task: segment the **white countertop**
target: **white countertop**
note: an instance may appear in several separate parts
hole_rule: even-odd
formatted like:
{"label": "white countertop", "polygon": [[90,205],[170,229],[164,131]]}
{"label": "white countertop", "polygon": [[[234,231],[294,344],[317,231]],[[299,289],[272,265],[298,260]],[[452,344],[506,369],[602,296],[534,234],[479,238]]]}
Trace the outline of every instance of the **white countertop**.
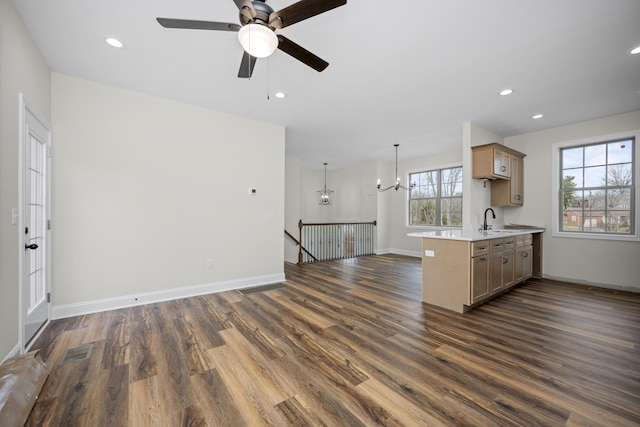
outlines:
{"label": "white countertop", "polygon": [[421,232],[408,233],[408,236],[413,237],[430,238],[456,240],[473,241],[502,238],[510,236],[530,234],[537,233],[541,233],[545,231],[544,229],[507,229],[509,230],[500,229],[484,231],[456,229],[443,229],[441,230],[432,230]]}

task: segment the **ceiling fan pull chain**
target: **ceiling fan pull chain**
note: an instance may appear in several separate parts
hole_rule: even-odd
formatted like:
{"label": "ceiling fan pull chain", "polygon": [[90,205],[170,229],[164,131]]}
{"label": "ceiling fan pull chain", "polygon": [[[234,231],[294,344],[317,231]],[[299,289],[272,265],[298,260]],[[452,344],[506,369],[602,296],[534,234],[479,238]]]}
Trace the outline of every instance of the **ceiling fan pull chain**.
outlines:
{"label": "ceiling fan pull chain", "polygon": [[270,100],[270,57],[267,57],[267,72],[268,76],[267,81],[267,100]]}

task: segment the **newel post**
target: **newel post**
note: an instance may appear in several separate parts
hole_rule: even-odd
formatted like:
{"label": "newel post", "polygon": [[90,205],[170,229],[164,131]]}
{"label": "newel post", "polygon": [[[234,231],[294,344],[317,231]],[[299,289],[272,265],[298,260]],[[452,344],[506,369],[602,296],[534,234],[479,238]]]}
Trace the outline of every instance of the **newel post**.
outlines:
{"label": "newel post", "polygon": [[298,260],[298,264],[302,264],[303,263],[302,252],[302,230],[303,224],[302,220],[299,220],[298,224],[299,232],[299,243]]}

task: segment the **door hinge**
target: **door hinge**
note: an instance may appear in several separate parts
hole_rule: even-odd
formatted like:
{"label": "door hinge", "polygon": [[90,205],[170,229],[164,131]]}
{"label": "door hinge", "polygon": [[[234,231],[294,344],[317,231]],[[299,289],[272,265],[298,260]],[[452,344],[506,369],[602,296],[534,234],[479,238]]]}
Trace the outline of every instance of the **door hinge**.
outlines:
{"label": "door hinge", "polygon": [[47,146],[47,157],[51,157],[52,155],[52,148],[51,146]]}
{"label": "door hinge", "polygon": [[50,303],[51,301],[51,294],[49,291],[47,294],[47,303]]}
{"label": "door hinge", "polygon": [[51,230],[51,221],[49,218],[47,221],[47,230]]}

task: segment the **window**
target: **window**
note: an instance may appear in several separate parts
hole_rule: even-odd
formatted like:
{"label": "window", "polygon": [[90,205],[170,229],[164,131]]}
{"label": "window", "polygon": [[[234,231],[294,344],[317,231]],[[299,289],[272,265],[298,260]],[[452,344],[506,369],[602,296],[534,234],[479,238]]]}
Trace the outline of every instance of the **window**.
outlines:
{"label": "window", "polygon": [[593,142],[560,147],[559,152],[559,213],[558,231],[575,235],[617,237],[635,237],[636,217],[635,201],[636,165],[636,136],[630,136],[602,142]]}
{"label": "window", "polygon": [[415,183],[415,187],[411,189],[409,197],[409,225],[424,225],[462,227],[462,167],[452,167],[454,168],[440,169],[413,173],[409,174],[409,182]]}

